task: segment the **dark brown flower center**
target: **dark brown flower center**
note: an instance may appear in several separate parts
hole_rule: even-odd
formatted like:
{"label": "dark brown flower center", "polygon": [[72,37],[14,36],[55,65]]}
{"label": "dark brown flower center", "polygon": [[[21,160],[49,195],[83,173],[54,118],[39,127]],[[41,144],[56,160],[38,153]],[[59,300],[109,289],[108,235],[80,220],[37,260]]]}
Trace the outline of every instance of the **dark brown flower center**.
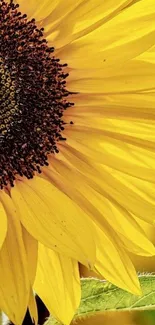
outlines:
{"label": "dark brown flower center", "polygon": [[62,65],[57,58],[53,55],[54,47],[48,47],[47,42],[43,37],[43,28],[38,29],[34,19],[27,21],[26,14],[22,15],[19,11],[19,5],[13,3],[13,1],[7,2],[0,0],[0,186],[1,188],[10,183],[12,187],[17,175],[24,176],[28,178],[32,178],[35,171],[41,172],[41,166],[48,165],[47,158],[49,153],[58,153],[57,142],[65,140],[60,133],[64,130],[63,111],[73,104],[67,101],[67,97],[69,93],[66,88],[66,78],[68,74],[63,70],[66,64]]}

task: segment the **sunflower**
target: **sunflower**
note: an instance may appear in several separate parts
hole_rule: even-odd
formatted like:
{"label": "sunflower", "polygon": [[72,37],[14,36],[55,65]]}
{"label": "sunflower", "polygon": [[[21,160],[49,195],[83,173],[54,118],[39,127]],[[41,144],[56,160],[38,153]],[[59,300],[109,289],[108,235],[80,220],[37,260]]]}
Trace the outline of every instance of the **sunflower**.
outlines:
{"label": "sunflower", "polygon": [[70,322],[80,301],[80,280],[78,262],[97,272],[116,285],[135,294],[140,294],[140,288],[134,267],[128,255],[129,252],[144,256],[155,255],[155,248],[146,235],[141,225],[140,220],[153,224],[155,219],[155,151],[154,121],[155,117],[155,86],[154,82],[155,70],[155,55],[154,51],[155,37],[155,11],[154,0],[86,0],[28,0],[0,0],[0,184],[1,188],[0,193],[0,307],[14,324],[21,325],[28,307],[32,318],[37,325],[37,314],[33,290],[38,294],[52,314],[66,325]]}

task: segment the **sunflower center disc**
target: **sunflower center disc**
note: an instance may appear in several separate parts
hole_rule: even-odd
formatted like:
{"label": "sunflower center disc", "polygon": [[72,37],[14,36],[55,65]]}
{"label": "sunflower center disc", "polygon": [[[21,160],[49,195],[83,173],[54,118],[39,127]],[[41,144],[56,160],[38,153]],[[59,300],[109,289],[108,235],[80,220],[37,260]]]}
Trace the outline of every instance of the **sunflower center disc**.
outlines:
{"label": "sunflower center disc", "polygon": [[18,9],[19,5],[12,2],[14,1],[7,2],[0,0],[0,187],[2,188],[9,183],[12,186],[17,175],[24,176],[28,178],[32,178],[35,171],[41,172],[41,166],[48,165],[47,158],[49,153],[58,153],[57,142],[64,140],[61,133],[64,128],[63,113],[73,103],[69,103],[65,98],[70,94],[66,89],[66,80],[67,74],[63,70],[66,64],[62,65],[53,55],[54,47],[48,47],[47,42],[43,37],[43,28],[38,29],[35,24],[35,18],[28,22],[26,14],[22,15]]}

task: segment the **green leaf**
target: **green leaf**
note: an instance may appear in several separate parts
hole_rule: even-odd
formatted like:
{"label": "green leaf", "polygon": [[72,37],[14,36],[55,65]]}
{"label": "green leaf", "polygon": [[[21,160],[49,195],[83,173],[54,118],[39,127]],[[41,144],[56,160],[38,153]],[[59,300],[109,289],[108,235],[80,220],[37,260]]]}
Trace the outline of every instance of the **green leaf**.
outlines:
{"label": "green leaf", "polygon": [[50,316],[48,320],[43,324],[46,325],[61,325],[63,324],[59,322],[52,317],[54,316]]}
{"label": "green leaf", "polygon": [[2,312],[0,310],[0,325],[4,324],[3,323],[2,318]]}
{"label": "green leaf", "polygon": [[[73,320],[77,320],[80,318],[97,314],[102,312],[109,311],[113,311],[120,310],[118,311],[133,310],[144,310],[155,309],[155,275],[140,275],[139,278],[142,290],[142,296],[136,296],[129,293],[119,288],[114,285],[103,280],[92,278],[87,278],[81,279],[82,294],[81,301],[80,305],[75,315]],[[49,325],[60,325],[60,323],[56,321],[52,318],[51,318],[44,324]]]}

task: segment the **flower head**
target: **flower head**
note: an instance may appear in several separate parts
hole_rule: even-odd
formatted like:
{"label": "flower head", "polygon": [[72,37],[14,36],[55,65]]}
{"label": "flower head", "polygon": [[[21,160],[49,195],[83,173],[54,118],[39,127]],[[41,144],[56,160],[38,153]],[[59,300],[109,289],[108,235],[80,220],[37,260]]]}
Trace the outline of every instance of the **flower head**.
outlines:
{"label": "flower head", "polygon": [[134,267],[128,255],[128,250],[138,255],[150,256],[155,254],[155,248],[144,233],[140,220],[153,224],[155,219],[154,188],[155,177],[154,164],[154,118],[155,114],[154,93],[154,49],[155,29],[154,25],[155,11],[153,0],[122,0],[112,1],[90,0],[66,1],[62,0],[50,1],[31,0],[7,1],[0,0],[0,166],[0,208],[1,214],[0,251],[0,307],[16,325],[21,325],[27,308],[37,324],[37,314],[33,292],[33,288],[45,303],[51,313],[65,324],[69,324],[80,301],[80,282],[78,262],[83,264],[101,274],[108,280],[124,289],[136,294],[141,292]]}

